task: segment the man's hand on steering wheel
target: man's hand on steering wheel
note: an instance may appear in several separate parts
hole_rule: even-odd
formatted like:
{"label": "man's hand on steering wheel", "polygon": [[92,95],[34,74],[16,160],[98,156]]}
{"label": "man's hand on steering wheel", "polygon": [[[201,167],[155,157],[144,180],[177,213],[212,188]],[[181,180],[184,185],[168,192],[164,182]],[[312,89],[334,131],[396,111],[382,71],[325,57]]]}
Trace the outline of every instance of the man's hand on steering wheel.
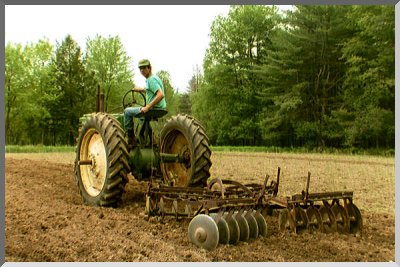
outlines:
{"label": "man's hand on steering wheel", "polygon": [[[143,107],[146,106],[146,100],[145,95],[140,89],[142,88],[132,88],[126,92],[123,98],[122,104],[124,109],[128,107],[137,106]],[[143,99],[143,102],[144,104],[141,103],[142,101],[137,102],[134,96],[134,93],[139,93]],[[128,100],[128,96],[131,92],[131,96],[132,100]]]}

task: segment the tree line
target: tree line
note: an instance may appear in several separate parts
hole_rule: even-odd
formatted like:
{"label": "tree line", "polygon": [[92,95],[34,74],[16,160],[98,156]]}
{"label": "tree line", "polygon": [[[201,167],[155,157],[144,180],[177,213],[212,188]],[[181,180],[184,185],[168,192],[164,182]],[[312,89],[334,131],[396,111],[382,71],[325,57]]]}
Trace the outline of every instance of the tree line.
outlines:
{"label": "tree line", "polygon": [[[104,37],[99,35],[87,41],[85,54],[71,35],[67,35],[61,43],[57,43],[55,47],[47,40],[41,40],[37,43],[33,43],[25,45],[8,43],[5,49],[5,124],[6,144],[16,144],[21,145],[32,144],[55,145],[74,145],[79,129],[79,119],[83,114],[90,113],[95,111],[97,89],[100,88],[105,100],[104,107],[106,112],[113,113],[123,113],[122,103],[123,95],[133,87],[134,74],[131,68],[132,59],[128,56],[119,37],[115,36]],[[169,109],[174,113],[178,96],[172,87],[169,72],[162,70],[158,74],[164,83],[167,101],[171,104]]]}
{"label": "tree line", "polygon": [[[210,30],[210,40],[201,71],[197,67],[188,83],[188,92],[179,94],[172,86],[168,70],[158,72],[164,82],[169,112],[168,117],[180,112],[192,114],[206,127],[212,145],[234,145],[300,147],[325,147],[394,148],[395,136],[395,111],[394,6],[375,5],[365,6],[297,6],[292,10],[282,14],[275,6],[244,5],[231,7],[228,15],[215,17]],[[130,69],[132,60],[127,54],[118,36],[103,37],[98,35],[92,39],[88,39],[84,54],[71,35],[67,35],[63,41],[54,46],[45,40],[26,45],[7,43],[5,50],[5,122],[6,144],[61,144],[74,145],[79,126],[79,116],[95,111],[95,96],[98,85],[104,93],[106,111],[111,113],[122,112],[122,95],[133,86],[133,73]]]}
{"label": "tree line", "polygon": [[222,145],[236,145],[322,148],[327,147],[344,148],[348,147],[369,148],[394,148],[395,138],[395,71],[394,6],[377,5],[373,6],[305,6],[298,6],[282,17],[276,7],[244,5],[231,7],[228,16],[218,16],[211,26],[210,43],[204,61],[204,74],[200,79],[199,89],[191,96],[193,113],[205,124],[213,144]]}

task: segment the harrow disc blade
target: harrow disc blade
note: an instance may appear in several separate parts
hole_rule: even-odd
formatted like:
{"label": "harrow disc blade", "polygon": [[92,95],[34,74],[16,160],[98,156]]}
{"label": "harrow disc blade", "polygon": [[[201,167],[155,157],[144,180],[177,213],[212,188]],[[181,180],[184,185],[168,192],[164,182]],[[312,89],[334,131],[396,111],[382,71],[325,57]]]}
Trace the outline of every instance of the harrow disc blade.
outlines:
{"label": "harrow disc blade", "polygon": [[240,236],[239,240],[247,242],[249,240],[250,232],[249,226],[247,221],[243,215],[242,213],[236,213],[234,216],[236,220],[238,223],[240,231]]}
{"label": "harrow disc blade", "polygon": [[234,216],[227,214],[225,214],[224,217],[228,225],[229,229],[229,244],[236,244],[239,242],[240,236],[240,230],[239,225]]}
{"label": "harrow disc blade", "polygon": [[[216,222],[217,224],[219,235],[219,243],[222,244],[228,244],[229,242],[230,233],[229,232],[229,227],[227,222],[221,215],[218,222]],[[211,217],[215,222],[217,218],[217,214],[210,214]]]}
{"label": "harrow disc blade", "polygon": [[291,230],[296,233],[300,233],[306,230],[307,229],[308,221],[307,216],[304,210],[300,207],[296,207],[290,211],[290,215],[289,220]]}
{"label": "harrow disc blade", "polygon": [[349,218],[349,232],[352,233],[361,233],[362,231],[363,224],[362,220],[362,216],[360,211],[357,206],[352,203],[350,203],[346,206]]}
{"label": "harrow disc blade", "polygon": [[256,220],[258,225],[259,235],[265,237],[267,236],[267,224],[264,217],[258,212],[256,212],[252,215],[254,216]]}
{"label": "harrow disc blade", "polygon": [[257,222],[255,218],[252,214],[252,212],[248,211],[244,213],[245,220],[246,219],[249,226],[249,239],[255,239],[258,237],[259,233],[258,226]]}
{"label": "harrow disc blade", "polygon": [[150,213],[153,209],[152,205],[151,204],[151,199],[148,195],[146,198],[145,214],[147,215],[151,214]]}
{"label": "harrow disc blade", "polygon": [[322,222],[322,231],[326,233],[330,233],[335,232],[337,228],[336,225],[336,220],[334,215],[330,208],[329,208],[325,206],[321,206],[319,209],[319,212],[321,216]]}
{"label": "harrow disc blade", "polygon": [[278,222],[278,226],[280,231],[283,231],[289,228],[290,226],[289,222],[289,218],[290,214],[288,209],[286,208],[284,209],[282,209],[279,213]]}
{"label": "harrow disc blade", "polygon": [[163,220],[165,215],[165,209],[164,198],[161,198],[158,204],[159,212],[160,212],[161,220]]}
{"label": "harrow disc blade", "polygon": [[348,233],[350,232],[350,228],[349,217],[347,212],[344,207],[337,203],[331,207],[332,213],[334,214],[337,226],[337,231],[340,233]]}
{"label": "harrow disc blade", "polygon": [[209,215],[200,214],[193,218],[189,224],[188,231],[189,240],[194,244],[199,247],[208,250],[212,250],[216,248],[218,244],[219,240],[219,234],[217,225],[213,219]]}
{"label": "harrow disc blade", "polygon": [[317,231],[321,231],[322,227],[322,221],[321,216],[317,208],[313,206],[311,206],[307,208],[306,213],[308,221],[308,225],[307,226],[310,233],[316,232]]}

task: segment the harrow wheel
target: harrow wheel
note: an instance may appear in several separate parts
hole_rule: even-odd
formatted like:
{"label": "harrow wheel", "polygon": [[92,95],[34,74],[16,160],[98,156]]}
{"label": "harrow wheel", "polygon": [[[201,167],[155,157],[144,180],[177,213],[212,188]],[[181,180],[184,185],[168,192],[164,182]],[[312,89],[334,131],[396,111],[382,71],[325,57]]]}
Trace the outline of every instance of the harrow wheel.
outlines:
{"label": "harrow wheel", "polygon": [[177,116],[174,116],[168,120],[161,131],[160,136],[161,141],[160,150],[161,153],[178,154],[185,159],[185,163],[161,163],[161,170],[165,181],[173,186],[194,187],[205,187],[210,174],[209,170],[212,164],[210,159],[211,155],[211,151],[209,147],[209,141],[204,128],[197,120],[187,115],[178,114]]}
{"label": "harrow wheel", "polygon": [[334,214],[336,221],[337,227],[337,231],[340,233],[348,233],[350,232],[349,217],[345,208],[337,203],[335,203],[331,208],[333,214]]}
{"label": "harrow wheel", "polygon": [[321,231],[322,227],[322,221],[321,216],[318,210],[315,206],[311,206],[307,208],[306,213],[308,220],[308,229],[310,233],[312,233],[317,231]]}
{"label": "harrow wheel", "polygon": [[219,242],[219,233],[217,225],[213,219],[209,215],[200,214],[193,218],[189,224],[188,231],[189,240],[194,244],[199,247],[208,250],[212,250],[216,248]]}
{"label": "harrow wheel", "polygon": [[361,214],[357,206],[352,203],[347,203],[349,204],[345,205],[345,210],[346,208],[349,218],[349,232],[354,234],[355,233],[361,233],[363,225],[362,218]]}
{"label": "harrow wheel", "polygon": [[234,214],[226,214],[225,213],[224,218],[228,224],[229,230],[229,235],[230,233],[229,240],[229,244],[236,244],[239,242],[240,238],[240,230],[239,225],[234,216],[232,215]]}
{"label": "harrow wheel", "polygon": [[121,198],[124,191],[124,187],[128,180],[127,175],[130,169],[128,161],[129,157],[126,141],[124,137],[124,132],[116,119],[104,113],[97,113],[90,116],[80,130],[77,142],[75,165],[75,175],[79,190],[83,200],[87,204],[99,206],[116,206]]}

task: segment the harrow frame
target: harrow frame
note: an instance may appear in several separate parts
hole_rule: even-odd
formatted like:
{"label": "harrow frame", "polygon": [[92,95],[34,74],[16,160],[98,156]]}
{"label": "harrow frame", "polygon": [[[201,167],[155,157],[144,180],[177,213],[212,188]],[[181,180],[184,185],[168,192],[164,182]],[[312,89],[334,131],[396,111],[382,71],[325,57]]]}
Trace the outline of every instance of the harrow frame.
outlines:
{"label": "harrow frame", "polygon": [[[266,175],[263,184],[242,184],[235,181],[216,178],[212,179],[205,188],[172,187],[160,184],[150,183],[146,194],[146,205],[145,212],[146,216],[155,216],[162,220],[167,216],[174,217],[178,220],[184,218],[191,219],[188,232],[190,240],[198,246],[210,250],[215,248],[217,243],[237,243],[237,240],[229,242],[229,234],[237,231],[249,233],[244,236],[240,235],[239,241],[248,241],[251,237],[255,238],[260,235],[267,236],[267,227],[264,217],[279,211],[278,226],[281,231],[288,229],[293,232],[298,233],[305,231],[312,232],[319,231],[327,233],[333,232],[348,233],[362,233],[362,217],[360,211],[353,203],[353,191],[343,191],[308,193],[312,173],[308,172],[306,187],[301,193],[290,196],[278,196],[280,179],[280,168],[278,168],[276,180],[269,181],[269,175]],[[236,229],[226,226],[232,220],[245,225]],[[220,237],[212,237],[217,226]],[[210,219],[204,216],[210,216],[216,225],[210,226]],[[243,214],[247,223],[241,223]],[[254,227],[254,220],[257,221]]]}

